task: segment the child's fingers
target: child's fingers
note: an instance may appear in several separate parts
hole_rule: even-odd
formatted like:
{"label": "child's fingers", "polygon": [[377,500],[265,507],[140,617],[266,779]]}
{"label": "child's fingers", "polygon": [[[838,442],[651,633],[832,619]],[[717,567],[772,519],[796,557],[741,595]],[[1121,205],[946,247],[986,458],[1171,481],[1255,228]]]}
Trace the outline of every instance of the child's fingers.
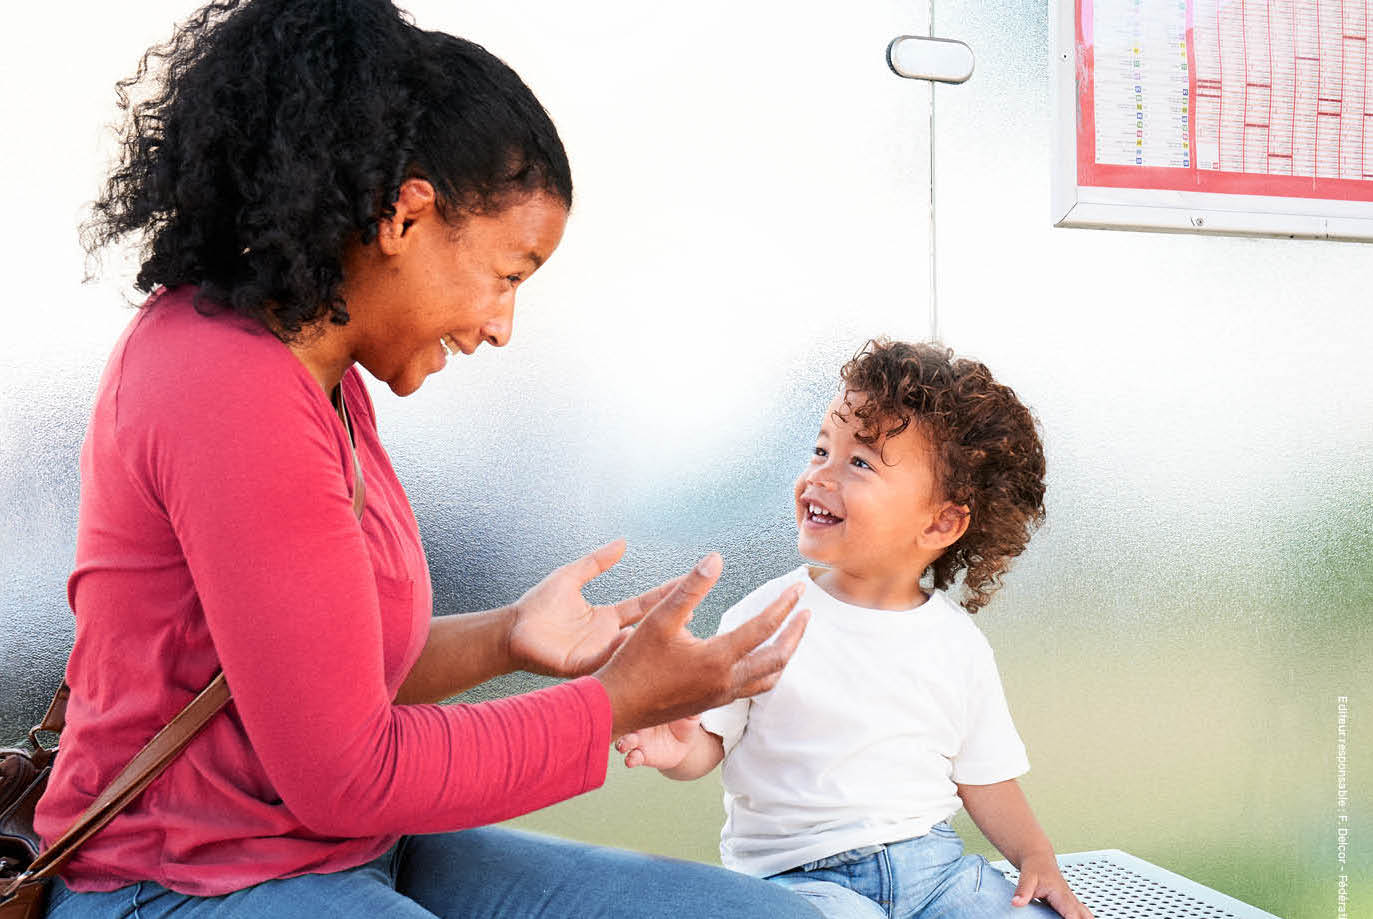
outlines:
{"label": "child's fingers", "polygon": [[1036,875],[1028,873],[1022,873],[1015,891],[1011,900],[1012,906],[1025,906],[1033,898],[1038,879]]}
{"label": "child's fingers", "polygon": [[1066,887],[1056,888],[1048,892],[1045,898],[1052,907],[1065,919],[1094,919],[1087,907],[1074,895]]}
{"label": "child's fingers", "polygon": [[624,735],[615,741],[614,747],[617,752],[625,755],[624,762],[625,766],[629,768],[644,764],[646,759],[638,732]]}

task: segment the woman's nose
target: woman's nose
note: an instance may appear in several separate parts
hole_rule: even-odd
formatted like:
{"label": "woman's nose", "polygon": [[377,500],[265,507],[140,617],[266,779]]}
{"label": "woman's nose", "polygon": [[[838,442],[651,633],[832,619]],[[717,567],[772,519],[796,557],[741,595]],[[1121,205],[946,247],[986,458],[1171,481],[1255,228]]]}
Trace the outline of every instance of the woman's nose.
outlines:
{"label": "woman's nose", "polygon": [[481,328],[483,340],[495,347],[503,347],[509,342],[513,332],[513,303],[512,307],[489,319]]}
{"label": "woman's nose", "polygon": [[494,328],[489,326],[483,329],[485,337],[484,340],[495,347],[504,347],[509,341],[512,334],[512,328],[510,323],[504,323],[503,325]]}

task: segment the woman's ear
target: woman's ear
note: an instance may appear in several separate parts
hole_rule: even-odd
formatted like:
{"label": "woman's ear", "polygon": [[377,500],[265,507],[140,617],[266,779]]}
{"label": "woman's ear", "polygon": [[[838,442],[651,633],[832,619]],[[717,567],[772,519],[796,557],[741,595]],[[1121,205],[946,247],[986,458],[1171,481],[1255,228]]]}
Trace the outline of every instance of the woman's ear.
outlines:
{"label": "woman's ear", "polygon": [[921,541],[926,548],[942,550],[950,546],[963,536],[970,523],[970,508],[966,505],[959,505],[946,501],[938,508],[927,526],[921,534]]}
{"label": "woman's ear", "polygon": [[436,193],[431,183],[426,179],[412,178],[402,182],[392,216],[379,220],[377,242],[383,254],[390,255],[399,254],[408,244],[407,234],[413,224],[420,218],[437,216]]}

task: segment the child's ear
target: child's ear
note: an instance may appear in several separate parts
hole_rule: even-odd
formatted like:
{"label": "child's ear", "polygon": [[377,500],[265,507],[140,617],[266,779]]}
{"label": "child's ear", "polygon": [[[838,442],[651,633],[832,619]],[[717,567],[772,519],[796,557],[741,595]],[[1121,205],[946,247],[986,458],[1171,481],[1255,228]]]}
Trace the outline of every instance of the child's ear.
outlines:
{"label": "child's ear", "polygon": [[970,508],[966,505],[958,505],[946,501],[935,513],[929,524],[921,534],[921,541],[928,549],[945,549],[962,537],[968,528],[970,520]]}

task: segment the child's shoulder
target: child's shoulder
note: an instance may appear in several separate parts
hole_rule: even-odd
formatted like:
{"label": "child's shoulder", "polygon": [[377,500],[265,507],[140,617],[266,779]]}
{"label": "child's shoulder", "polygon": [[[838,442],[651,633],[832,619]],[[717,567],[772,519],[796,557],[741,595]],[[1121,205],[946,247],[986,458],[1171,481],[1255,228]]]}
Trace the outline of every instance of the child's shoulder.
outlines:
{"label": "child's shoulder", "polygon": [[931,592],[927,605],[930,615],[937,618],[938,625],[948,638],[980,654],[991,654],[992,650],[990,644],[971,614],[942,590],[936,590]]}

